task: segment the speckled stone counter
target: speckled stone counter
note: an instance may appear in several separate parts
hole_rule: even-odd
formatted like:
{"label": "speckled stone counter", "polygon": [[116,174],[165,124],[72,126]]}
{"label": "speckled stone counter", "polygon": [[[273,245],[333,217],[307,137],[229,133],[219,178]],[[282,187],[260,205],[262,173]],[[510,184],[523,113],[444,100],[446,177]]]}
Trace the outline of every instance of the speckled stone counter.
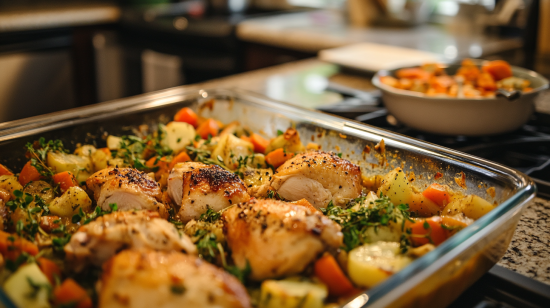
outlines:
{"label": "speckled stone counter", "polygon": [[536,197],[528,206],[522,216],[510,245],[504,257],[497,264],[550,285],[550,201]]}

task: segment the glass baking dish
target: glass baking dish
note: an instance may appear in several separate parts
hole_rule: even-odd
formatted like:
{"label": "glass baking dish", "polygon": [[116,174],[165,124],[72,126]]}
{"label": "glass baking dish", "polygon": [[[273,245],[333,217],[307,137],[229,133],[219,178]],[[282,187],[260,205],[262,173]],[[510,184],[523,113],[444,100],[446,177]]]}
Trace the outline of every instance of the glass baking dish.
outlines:
{"label": "glass baking dish", "polygon": [[[390,132],[357,122],[275,101],[257,94],[237,89],[190,90],[183,88],[174,88],[153,93],[0,124],[0,162],[18,170],[24,165],[24,144],[41,136],[63,140],[65,144],[74,147],[76,142],[105,146],[104,138],[109,134],[121,135],[131,133],[132,128],[145,124],[167,123],[179,108],[186,106],[192,107],[204,116],[214,117],[226,123],[237,120],[252,129],[268,136],[276,136],[278,131],[294,125],[299,132],[305,145],[310,141],[320,144],[323,150],[342,152],[344,157],[360,165],[365,175],[382,174],[398,166],[409,172],[414,172],[417,187],[422,187],[432,180],[437,171],[443,175],[442,180],[456,190],[463,190],[454,180],[463,172],[466,176],[467,193],[481,196],[492,202],[499,202],[498,207],[427,254],[381,284],[352,299],[342,307],[348,308],[367,307],[445,307],[488,270],[502,257],[508,246],[525,205],[535,195],[536,187],[529,177],[513,169],[473,156]],[[383,139],[386,146],[385,156],[371,149]],[[6,307],[14,307],[2,291],[0,299]],[[490,187],[495,187],[494,194],[488,192]]]}

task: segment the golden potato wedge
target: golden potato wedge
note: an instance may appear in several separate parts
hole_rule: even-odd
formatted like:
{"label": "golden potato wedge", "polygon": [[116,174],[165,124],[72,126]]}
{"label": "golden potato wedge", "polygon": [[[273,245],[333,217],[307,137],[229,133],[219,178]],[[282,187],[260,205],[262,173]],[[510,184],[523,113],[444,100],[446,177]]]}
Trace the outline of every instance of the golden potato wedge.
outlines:
{"label": "golden potato wedge", "polygon": [[2,189],[9,192],[12,199],[15,198],[14,191],[17,190],[23,191],[23,186],[19,183],[18,178],[14,175],[4,175],[0,176],[0,189]]}
{"label": "golden potato wedge", "polygon": [[413,193],[412,186],[409,182],[405,174],[401,168],[397,168],[387,174],[382,181],[382,184],[378,190],[378,196],[382,193],[386,196],[396,205],[403,204],[407,204],[411,205],[413,198]]}
{"label": "golden potato wedge", "polygon": [[55,173],[59,173],[61,172],[68,171],[72,172],[75,176],[78,182],[85,181],[91,174],[93,170],[91,160],[89,157],[78,156],[78,155],[50,151],[47,155],[47,165],[54,170]]}
{"label": "golden potato wedge", "polygon": [[473,195],[469,195],[461,199],[454,200],[445,207],[442,212],[443,215],[456,215],[462,213],[467,217],[476,220],[478,219],[495,208],[495,206],[482,198],[478,196]]}
{"label": "golden potato wedge", "polygon": [[386,279],[393,274],[399,271],[412,262],[411,258],[399,254],[400,250],[399,242],[378,242],[377,243],[360,246],[350,251],[348,255],[348,272],[352,281],[359,286],[371,288]]}
{"label": "golden potato wedge", "polygon": [[58,216],[63,217],[69,217],[69,218],[78,213],[80,208],[85,212],[91,212],[92,202],[87,193],[79,187],[75,186],[70,188],[62,195],[53,200],[50,204],[49,208],[51,213]]}
{"label": "golden potato wedge", "polygon": [[323,308],[323,302],[328,295],[328,291],[326,285],[302,281],[284,280],[267,280],[262,283],[261,290],[261,296],[259,306],[259,308],[292,308],[296,307],[309,308]]}

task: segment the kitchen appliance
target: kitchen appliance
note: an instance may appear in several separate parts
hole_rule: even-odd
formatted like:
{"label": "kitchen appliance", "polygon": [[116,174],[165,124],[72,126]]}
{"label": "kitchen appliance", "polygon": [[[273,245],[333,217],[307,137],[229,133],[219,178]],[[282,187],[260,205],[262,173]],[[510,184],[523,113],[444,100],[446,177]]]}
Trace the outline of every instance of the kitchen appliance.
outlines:
{"label": "kitchen appliance", "polygon": [[[40,136],[58,138],[69,144],[76,142],[96,143],[100,147],[105,141],[100,138],[104,133],[123,134],[128,127],[145,123],[150,124],[168,120],[182,106],[198,107],[207,103],[208,108],[203,108],[203,116],[212,116],[226,123],[236,120],[256,131],[262,131],[269,136],[276,136],[278,130],[294,125],[305,140],[315,140],[326,150],[334,149],[343,152],[347,158],[358,163],[370,173],[383,173],[392,168],[391,164],[379,164],[380,157],[373,151],[367,153],[362,150],[368,146],[372,148],[383,138],[388,152],[404,169],[414,171],[421,185],[437,172],[443,173],[443,178],[452,181],[457,173],[462,172],[466,174],[468,193],[486,196],[486,187],[495,187],[498,207],[442,244],[436,249],[413,263],[378,286],[352,299],[345,307],[443,307],[447,305],[499,260],[508,246],[516,225],[527,202],[534,196],[535,186],[528,177],[512,169],[486,160],[349,120],[281,103],[259,95],[240,90],[186,90],[175,88],[163,91],[6,123],[0,127],[0,163],[10,166],[20,166],[25,143]],[[10,302],[5,302],[5,307],[13,307]]]}
{"label": "kitchen appliance", "polygon": [[[461,98],[428,96],[424,94],[395,88],[380,82],[380,76],[395,76],[396,69],[385,71],[381,71],[374,75],[372,83],[382,91],[382,98],[387,109],[396,119],[410,127],[431,133],[445,135],[462,135],[473,136],[492,135],[512,131],[520,127],[528,120],[534,109],[534,100],[540,92],[548,88],[548,80],[538,73],[521,68],[512,66],[513,76],[528,80],[533,90],[514,97],[503,97],[498,95],[494,98]],[[449,76],[453,76],[461,65],[451,64],[445,70]]]}

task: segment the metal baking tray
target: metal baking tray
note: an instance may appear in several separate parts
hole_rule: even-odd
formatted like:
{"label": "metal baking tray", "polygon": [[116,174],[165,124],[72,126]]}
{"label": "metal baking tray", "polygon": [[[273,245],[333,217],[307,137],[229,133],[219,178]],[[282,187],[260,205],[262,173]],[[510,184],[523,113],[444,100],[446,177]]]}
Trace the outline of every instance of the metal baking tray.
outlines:
{"label": "metal baking tray", "polygon": [[[462,172],[466,174],[467,193],[478,195],[499,203],[498,207],[442,244],[433,251],[415,261],[406,268],[379,285],[350,300],[344,307],[349,308],[366,307],[445,307],[487,271],[502,257],[510,242],[521,214],[527,203],[535,195],[536,187],[529,177],[513,169],[470,155],[414,139],[361,123],[275,101],[255,93],[237,89],[188,90],[184,88],[174,88],[167,90],[36,117],[0,124],[0,162],[18,170],[24,163],[24,144],[41,136],[63,140],[65,144],[73,147],[78,142],[105,146],[104,137],[108,134],[127,134],[140,124],[167,123],[180,107],[190,106],[205,116],[212,116],[226,123],[237,120],[252,129],[268,136],[276,136],[278,129],[284,130],[293,124],[300,133],[304,143],[311,141],[320,144],[324,150],[331,150],[344,153],[343,157],[361,165],[363,173],[368,175],[385,173],[399,165],[407,172],[414,172],[418,188],[432,181],[436,172],[442,173],[444,182],[457,190],[462,190],[453,179]],[[368,147],[372,149],[382,138],[385,142],[387,151],[384,156],[375,151],[365,151]],[[494,186],[496,194],[492,198],[486,190]],[[8,308],[12,306],[1,293],[0,298]]]}

